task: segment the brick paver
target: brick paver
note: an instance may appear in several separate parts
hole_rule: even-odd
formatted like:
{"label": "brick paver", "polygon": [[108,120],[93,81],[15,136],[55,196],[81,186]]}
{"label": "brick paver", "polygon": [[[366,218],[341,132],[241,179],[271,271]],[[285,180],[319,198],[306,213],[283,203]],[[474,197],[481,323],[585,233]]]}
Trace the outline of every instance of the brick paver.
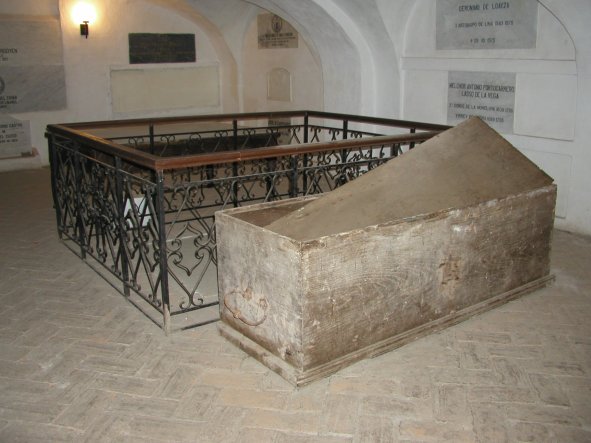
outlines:
{"label": "brick paver", "polygon": [[554,441],[591,442],[591,239],[562,232],[554,232],[552,264],[557,280],[551,286],[448,329],[371,360],[363,361],[308,387],[297,389],[219,337],[215,324],[167,337],[58,241],[50,195],[48,169],[0,174],[0,233],[2,244],[0,263],[0,441],[147,442],[395,442],[399,441],[452,442]]}

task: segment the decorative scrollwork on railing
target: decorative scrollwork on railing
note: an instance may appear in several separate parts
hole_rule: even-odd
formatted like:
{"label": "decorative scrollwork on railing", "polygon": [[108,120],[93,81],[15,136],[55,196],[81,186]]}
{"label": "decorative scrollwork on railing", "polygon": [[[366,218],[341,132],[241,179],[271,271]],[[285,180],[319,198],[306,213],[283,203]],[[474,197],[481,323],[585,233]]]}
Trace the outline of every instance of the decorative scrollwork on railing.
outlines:
{"label": "decorative scrollwork on railing", "polygon": [[127,145],[133,147],[137,148],[145,144],[145,140],[143,136],[132,136],[127,138]]}
{"label": "decorative scrollwork on railing", "polygon": [[309,132],[310,130],[312,136],[310,137],[309,135],[309,142],[320,142],[319,134],[322,132],[322,128],[315,126],[310,126],[309,128]]}
{"label": "decorative scrollwork on railing", "polygon": [[256,134],[257,133],[255,128],[245,128],[240,131],[241,139],[240,145],[240,149],[248,149],[251,145],[252,140],[253,138]]}
{"label": "decorative scrollwork on railing", "polygon": [[285,144],[301,144],[302,142],[299,137],[298,135],[300,132],[302,128],[301,126],[293,126],[288,128],[287,129],[287,143]]}
{"label": "decorative scrollwork on railing", "polygon": [[155,307],[159,308],[162,304],[159,287],[161,279],[161,271],[159,267],[160,254],[159,235],[159,228],[157,218],[157,209],[155,203],[155,185],[146,182],[140,183],[131,177],[126,177],[124,184],[125,193],[124,224],[126,231],[125,251],[129,265],[129,272],[128,283],[135,291],[139,292]]}
{"label": "decorative scrollwork on railing", "polygon": [[[217,265],[214,223],[213,213],[217,210],[258,201],[270,201],[292,196],[315,194],[329,191],[352,180],[402,151],[401,145],[377,145],[364,148],[325,151],[318,153],[279,157],[174,170],[167,174],[163,205],[166,212],[166,254],[169,265],[168,272],[173,286],[178,292],[171,291],[172,306],[179,312],[195,309],[204,304],[207,296],[201,288],[205,278]],[[126,282],[130,288],[139,293],[154,307],[161,308],[159,264],[160,257],[159,230],[156,218],[155,191],[154,185],[130,174],[124,174],[124,233],[120,228],[115,185],[116,175],[112,168],[85,158],[78,170],[78,194],[71,192],[77,180],[74,175],[75,163],[71,153],[63,151],[60,156],[62,166],[58,179],[64,186],[64,192],[60,194],[60,205],[65,209],[61,228],[75,236],[75,223],[68,209],[75,205],[76,194],[84,203],[79,210],[86,251],[123,280],[122,256],[129,262]],[[122,246],[120,238],[126,239]]]}
{"label": "decorative scrollwork on railing", "polygon": [[215,143],[213,147],[212,152],[216,152],[224,150],[230,149],[231,144],[229,140],[229,134],[227,130],[220,130],[214,132]]}
{"label": "decorative scrollwork on railing", "polygon": [[162,157],[166,156],[167,150],[168,148],[176,142],[176,136],[173,134],[164,134],[166,135],[162,135],[159,137],[160,143],[159,145],[160,151],[156,154]]}
{"label": "decorative scrollwork on railing", "polygon": [[331,141],[335,141],[340,139],[341,130],[334,128],[330,128],[328,131],[329,136]]}
{"label": "decorative scrollwork on railing", "polygon": [[275,146],[279,145],[279,138],[281,134],[280,133],[279,129],[275,127],[268,127],[270,128],[266,128],[267,139],[264,146],[266,147]]}
{"label": "decorative scrollwork on railing", "polygon": [[75,151],[63,144],[56,142],[55,151],[56,164],[60,165],[53,177],[57,191],[54,197],[57,201],[54,202],[55,206],[60,209],[58,213],[58,227],[60,234],[70,238],[76,238],[77,234],[77,216],[76,203],[78,198],[76,172],[77,168],[75,162],[76,156]]}
{"label": "decorative scrollwork on railing", "polygon": [[364,134],[364,133],[360,131],[350,130],[347,132],[349,140],[350,139],[358,139],[363,138]]}
{"label": "decorative scrollwork on railing", "polygon": [[205,152],[204,148],[202,135],[199,133],[191,133],[185,141],[185,149],[184,153],[187,154],[197,152]]}

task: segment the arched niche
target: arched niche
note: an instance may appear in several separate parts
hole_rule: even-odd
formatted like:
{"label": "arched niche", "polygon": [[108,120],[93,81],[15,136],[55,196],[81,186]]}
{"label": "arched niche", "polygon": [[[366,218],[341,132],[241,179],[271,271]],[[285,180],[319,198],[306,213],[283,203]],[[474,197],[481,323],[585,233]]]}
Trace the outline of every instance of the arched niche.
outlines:
{"label": "arched niche", "polygon": [[292,75],[287,69],[281,68],[272,68],[267,74],[267,99],[271,100],[288,102],[292,102]]}

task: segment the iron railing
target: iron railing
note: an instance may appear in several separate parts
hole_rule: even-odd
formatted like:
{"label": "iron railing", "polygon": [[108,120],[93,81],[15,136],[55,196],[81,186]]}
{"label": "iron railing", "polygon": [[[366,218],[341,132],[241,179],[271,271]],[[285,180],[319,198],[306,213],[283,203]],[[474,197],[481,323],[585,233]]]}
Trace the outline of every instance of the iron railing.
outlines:
{"label": "iron railing", "polygon": [[225,208],[326,192],[403,153],[448,127],[422,123],[320,112],[299,111],[295,112],[241,114],[48,125],[47,130],[51,167],[52,189],[59,236],[66,244],[152,320],[166,331],[189,328],[217,320],[217,263],[214,212]]}

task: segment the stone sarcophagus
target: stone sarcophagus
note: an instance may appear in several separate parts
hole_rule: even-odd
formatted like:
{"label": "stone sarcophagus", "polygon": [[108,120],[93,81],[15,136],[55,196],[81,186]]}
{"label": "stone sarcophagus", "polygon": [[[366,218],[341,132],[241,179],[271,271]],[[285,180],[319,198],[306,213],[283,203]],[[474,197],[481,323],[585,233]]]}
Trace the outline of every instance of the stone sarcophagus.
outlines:
{"label": "stone sarcophagus", "polygon": [[508,301],[550,282],[549,257],[556,193],[552,179],[479,119],[472,118],[334,191],[320,196],[280,201],[223,211],[216,214],[221,334],[296,385],[308,383],[363,358],[379,354]]}

